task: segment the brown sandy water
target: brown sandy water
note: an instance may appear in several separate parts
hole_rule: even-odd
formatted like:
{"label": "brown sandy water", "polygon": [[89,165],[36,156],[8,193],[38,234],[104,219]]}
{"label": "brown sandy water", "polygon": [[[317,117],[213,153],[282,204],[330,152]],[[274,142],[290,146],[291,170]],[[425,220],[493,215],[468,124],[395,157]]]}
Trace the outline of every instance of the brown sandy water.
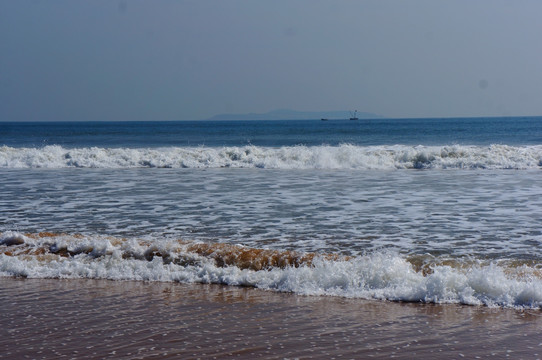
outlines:
{"label": "brown sandy water", "polygon": [[34,359],[165,358],[194,359],[232,358],[303,359],[420,358],[431,359],[488,358],[533,359],[542,358],[542,312],[535,310],[522,311],[469,306],[397,303],[332,297],[311,297],[230,286],[127,281],[0,278],[0,359],[30,358]]}

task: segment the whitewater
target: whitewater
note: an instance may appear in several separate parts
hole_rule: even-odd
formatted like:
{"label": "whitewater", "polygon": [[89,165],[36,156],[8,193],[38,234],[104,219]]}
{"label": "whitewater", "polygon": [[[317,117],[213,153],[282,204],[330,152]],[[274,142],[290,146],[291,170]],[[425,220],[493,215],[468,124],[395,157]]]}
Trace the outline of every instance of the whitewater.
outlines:
{"label": "whitewater", "polygon": [[5,146],[0,147],[0,168],[108,168],[112,169],[145,167],[156,168],[224,168],[301,169],[348,169],[371,170],[415,169],[537,169],[542,168],[542,146],[513,146],[505,145],[471,146],[460,145],[444,146],[410,146],[404,145],[382,146],[360,146],[345,144],[338,146],[293,146],[276,148],[272,147],[247,146],[237,147],[207,147],[129,148],[102,148],[98,147],[69,149],[56,145],[37,148],[17,148]]}
{"label": "whitewater", "polygon": [[469,264],[451,261],[442,263],[429,262],[424,265],[425,273],[415,269],[415,259],[407,259],[393,252],[382,252],[356,257],[332,257],[324,255],[309,256],[292,252],[262,251],[235,246],[193,244],[177,241],[156,241],[150,242],[100,237],[73,236],[50,234],[24,234],[9,232],[0,235],[0,275],[36,278],[90,278],[94,279],[192,282],[256,287],[263,289],[307,295],[325,295],[355,298],[440,303],[454,303],[521,308],[539,308],[542,304],[542,276],[540,267],[533,268],[528,265],[488,263],[474,261]]}

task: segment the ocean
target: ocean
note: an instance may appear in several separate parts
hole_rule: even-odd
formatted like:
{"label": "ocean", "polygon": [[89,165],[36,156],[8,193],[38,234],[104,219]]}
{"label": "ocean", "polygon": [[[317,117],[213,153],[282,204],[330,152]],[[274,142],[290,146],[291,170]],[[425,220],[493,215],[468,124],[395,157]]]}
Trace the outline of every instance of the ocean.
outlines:
{"label": "ocean", "polygon": [[0,123],[0,277],[11,278],[116,280],[233,286],[320,297],[434,304],[480,305],[491,308],[540,309],[542,299],[542,117],[499,118],[266,121],[77,122]]}

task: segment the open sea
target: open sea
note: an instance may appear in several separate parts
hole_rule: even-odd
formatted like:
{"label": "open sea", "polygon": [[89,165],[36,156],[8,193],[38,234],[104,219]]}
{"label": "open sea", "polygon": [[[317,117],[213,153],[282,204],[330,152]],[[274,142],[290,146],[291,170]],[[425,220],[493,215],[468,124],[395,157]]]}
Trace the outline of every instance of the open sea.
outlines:
{"label": "open sea", "polygon": [[449,303],[538,310],[542,305],[542,117],[501,118],[262,121],[72,122],[0,123],[0,277],[71,278],[219,284],[316,296],[429,303]]}

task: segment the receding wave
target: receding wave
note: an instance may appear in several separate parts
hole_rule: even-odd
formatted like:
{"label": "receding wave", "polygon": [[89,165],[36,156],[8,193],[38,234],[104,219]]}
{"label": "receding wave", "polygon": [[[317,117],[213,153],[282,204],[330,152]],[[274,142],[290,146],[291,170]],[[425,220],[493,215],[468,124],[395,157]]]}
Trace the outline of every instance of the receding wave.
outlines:
{"label": "receding wave", "polygon": [[505,145],[477,146],[407,146],[403,145],[385,146],[358,146],[345,144],[338,146],[298,146],[277,148],[252,146],[215,148],[211,147],[128,148],[101,148],[97,147],[68,149],[56,145],[37,148],[16,148],[5,146],[0,147],[0,168],[136,168],[140,167],[159,168],[221,168],[226,167],[239,168],[298,169],[500,169],[537,169],[542,167],[542,146],[531,146],[517,147]]}
{"label": "receding wave", "polygon": [[324,295],[383,300],[440,303],[454,303],[521,308],[542,308],[542,263],[512,260],[497,262],[486,262],[475,259],[441,259],[428,256],[407,257],[393,252],[381,252],[355,257],[250,248],[220,243],[197,243],[185,241],[160,239],[150,240],[125,239],[110,237],[43,233],[25,234],[14,232],[0,233],[0,276],[12,276],[38,278],[85,278],[123,280],[168,281],[200,283],[212,283],[252,287],[308,295]]}

